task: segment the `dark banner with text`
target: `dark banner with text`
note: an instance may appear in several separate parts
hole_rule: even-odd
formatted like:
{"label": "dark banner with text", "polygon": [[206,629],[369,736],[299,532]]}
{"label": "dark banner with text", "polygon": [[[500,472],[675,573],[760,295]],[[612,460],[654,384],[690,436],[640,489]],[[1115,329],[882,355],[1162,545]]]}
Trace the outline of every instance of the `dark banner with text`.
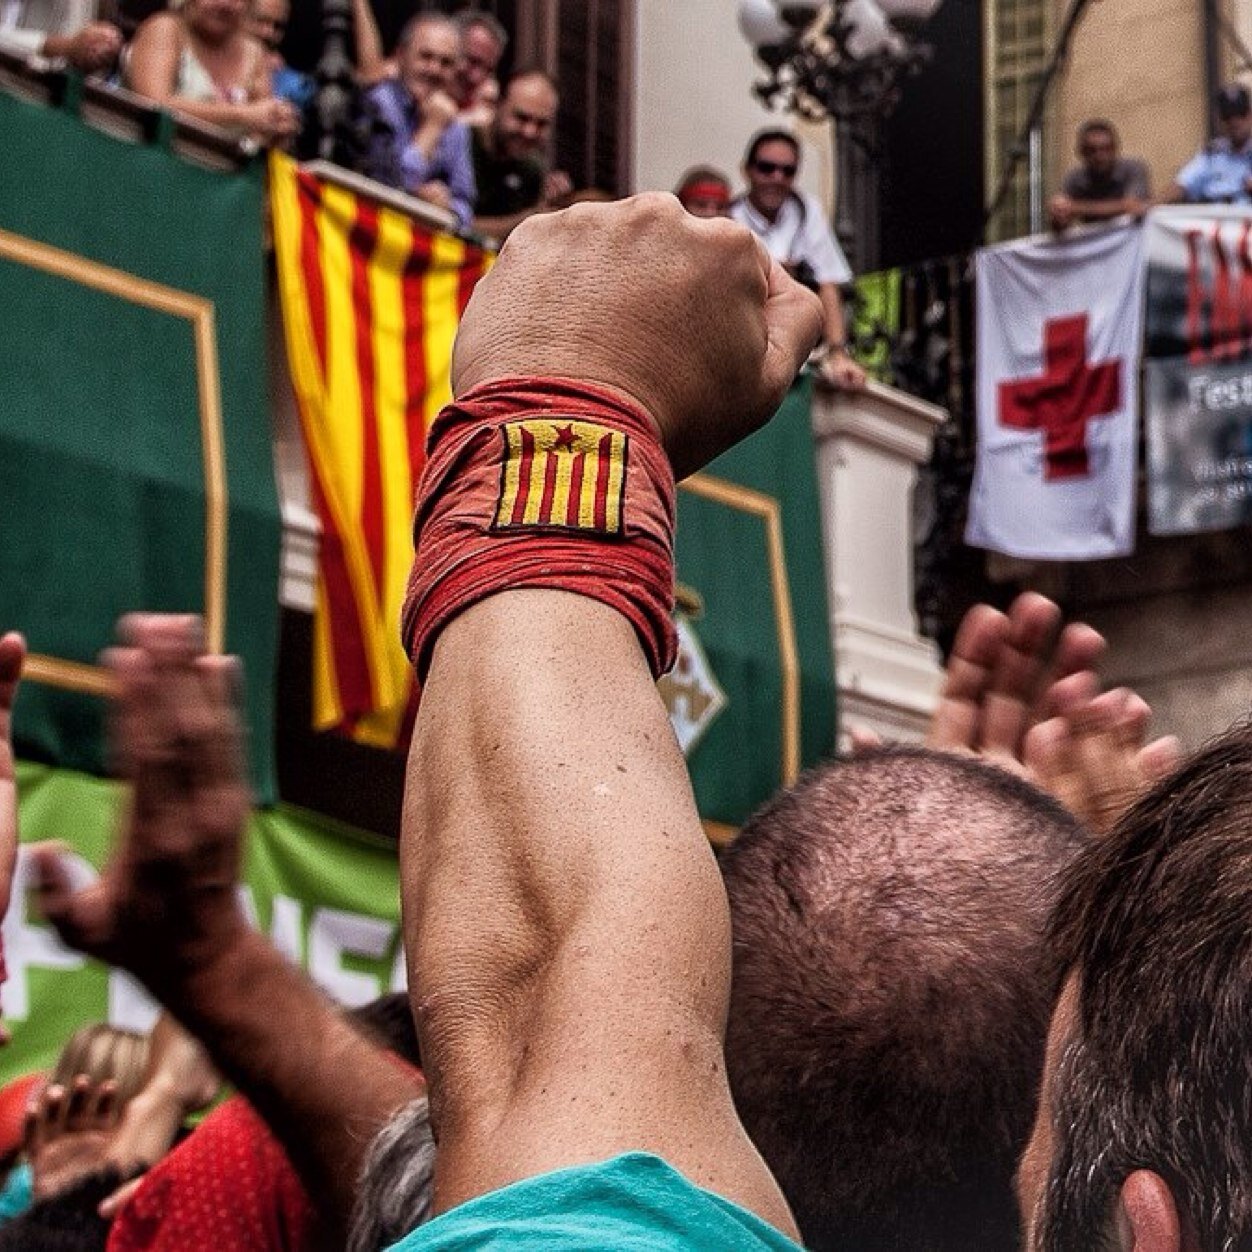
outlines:
{"label": "dark banner with text", "polygon": [[1148,284],[1145,335],[1144,406],[1149,483],[1148,522],[1152,534],[1185,534],[1229,528],[1252,521],[1252,217],[1246,209],[1221,206],[1180,206],[1153,210],[1147,225]]}

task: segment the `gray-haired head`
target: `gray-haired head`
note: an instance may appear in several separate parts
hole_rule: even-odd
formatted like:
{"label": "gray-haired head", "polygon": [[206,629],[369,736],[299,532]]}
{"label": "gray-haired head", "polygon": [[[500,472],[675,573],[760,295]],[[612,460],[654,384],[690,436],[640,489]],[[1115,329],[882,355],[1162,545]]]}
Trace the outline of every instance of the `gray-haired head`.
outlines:
{"label": "gray-haired head", "polygon": [[430,1218],[432,1209],[435,1148],[427,1100],[423,1095],[405,1105],[379,1130],[369,1147],[362,1167],[347,1243],[347,1252],[375,1252],[396,1242]]}

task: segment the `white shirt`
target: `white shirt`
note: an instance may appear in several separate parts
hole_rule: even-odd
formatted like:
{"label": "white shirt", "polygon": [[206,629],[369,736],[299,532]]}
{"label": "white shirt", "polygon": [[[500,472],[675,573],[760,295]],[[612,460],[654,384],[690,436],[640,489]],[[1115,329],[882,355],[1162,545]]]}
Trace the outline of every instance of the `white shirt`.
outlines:
{"label": "white shirt", "polygon": [[818,201],[805,193],[795,192],[785,202],[773,223],[754,208],[745,195],[731,205],[730,215],[733,219],[749,227],[762,241],[771,255],[784,264],[808,263],[817,282],[844,285],[852,280],[852,272]]}
{"label": "white shirt", "polygon": [[0,48],[24,56],[41,53],[47,35],[72,36],[98,17],[98,0],[16,0],[5,0],[0,10]]}

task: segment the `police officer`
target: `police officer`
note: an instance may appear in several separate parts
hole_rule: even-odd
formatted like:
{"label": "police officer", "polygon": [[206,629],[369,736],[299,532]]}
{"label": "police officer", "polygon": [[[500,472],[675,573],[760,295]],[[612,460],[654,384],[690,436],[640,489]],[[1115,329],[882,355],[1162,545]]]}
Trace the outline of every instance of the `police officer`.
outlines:
{"label": "police officer", "polygon": [[1218,204],[1252,204],[1252,99],[1247,88],[1238,82],[1224,85],[1216,94],[1215,105],[1220,135],[1193,157],[1179,172],[1165,197],[1167,201]]}

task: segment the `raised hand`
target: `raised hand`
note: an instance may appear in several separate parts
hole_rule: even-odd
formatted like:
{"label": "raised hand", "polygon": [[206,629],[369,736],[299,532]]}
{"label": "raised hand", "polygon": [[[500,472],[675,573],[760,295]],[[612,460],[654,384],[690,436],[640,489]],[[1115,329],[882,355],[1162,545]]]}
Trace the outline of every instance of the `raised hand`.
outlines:
{"label": "raised hand", "polygon": [[[1062,629],[1060,608],[1042,595],[1027,592],[1016,599],[1006,615],[984,604],[973,607],[961,622],[948,664],[943,690],[926,737],[927,746],[941,750],[975,754],[1029,780],[1052,795],[1097,834],[1105,834],[1143,790],[1176,767],[1182,753],[1174,737],[1146,740],[1151,709],[1139,695],[1122,687],[1102,694],[1094,668],[1106,647],[1102,636],[1087,624],[1073,622]],[[854,728],[850,733],[853,751],[868,751],[882,743],[875,733]]]}
{"label": "raised hand", "polygon": [[118,687],[112,722],[113,749],[121,772],[134,788],[113,856],[97,883],[75,892],[55,850],[44,849],[35,854],[43,912],[69,945],[133,972],[161,999],[188,995],[197,975],[223,959],[247,929],[236,895],[241,833],[250,807],[243,773],[240,730],[234,710],[235,661],[205,654],[199,619],[137,614],[121,622],[121,644],[105,656]]}
{"label": "raised hand", "polygon": [[117,1086],[112,1079],[94,1084],[88,1076],[80,1074],[67,1086],[49,1084],[33,1098],[27,1109],[24,1130],[24,1148],[31,1165],[34,1199],[39,1201],[67,1190],[81,1179],[104,1167],[107,1162],[107,1151],[118,1117]]}
{"label": "raised hand", "polygon": [[1039,721],[1093,695],[1096,684],[1093,668],[1105,649],[1104,639],[1087,624],[1073,623],[1061,629],[1061,611],[1054,602],[1030,591],[1015,599],[1006,615],[984,604],[973,607],[961,622],[947,667],[945,684],[925,742],[941,750],[973,752],[1021,774],[1021,753],[1026,733]]}
{"label": "raised hand", "polygon": [[557,375],[604,383],[634,397],[653,417],[678,476],[689,473],[766,421],[822,333],[822,309],[817,297],[791,279],[744,227],[724,219],[701,220],[686,214],[673,196],[652,194],[610,204],[579,204],[559,213],[534,215],[513,231],[490,274],[477,287],[459,329],[453,360],[453,390],[458,395],[478,384],[509,376]]}
{"label": "raised hand", "polygon": [[[106,1163],[114,1166],[124,1175],[154,1165],[168,1153],[186,1116],[209,1106],[222,1083],[204,1048],[167,1013],[162,1013],[151,1031],[147,1069],[142,1088],[126,1106],[108,1148]],[[125,1207],[143,1180],[142,1174],[121,1185],[99,1205],[99,1215],[111,1221]]]}
{"label": "raised hand", "polygon": [[1178,740],[1170,735],[1148,742],[1149,706],[1139,695],[1120,687],[1087,700],[1070,701],[1064,711],[1032,728],[1027,734],[1022,758],[1029,778],[1060,801],[1097,835],[1107,834],[1143,791],[1176,769],[1182,755]]}
{"label": "raised hand", "polygon": [[[24,639],[17,632],[10,632],[0,637],[0,920],[6,915],[10,901],[12,881],[16,862],[18,839],[18,810],[15,761],[12,744],[12,716],[26,651]],[[6,977],[2,946],[0,947],[0,984]],[[0,1042],[7,1042],[7,1033],[0,1027]]]}

